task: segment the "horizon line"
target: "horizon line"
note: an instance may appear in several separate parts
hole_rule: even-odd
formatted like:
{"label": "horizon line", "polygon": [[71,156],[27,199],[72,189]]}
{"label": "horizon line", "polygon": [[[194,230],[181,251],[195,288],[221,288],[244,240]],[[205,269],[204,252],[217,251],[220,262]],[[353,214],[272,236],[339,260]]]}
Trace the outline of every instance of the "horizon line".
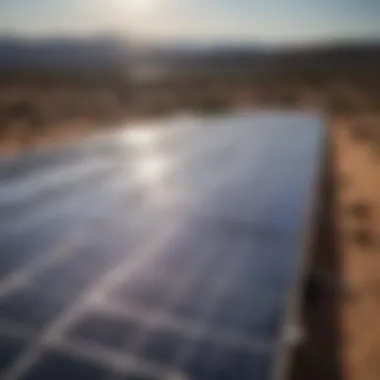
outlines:
{"label": "horizon line", "polygon": [[313,38],[301,40],[278,41],[272,40],[265,40],[260,38],[249,40],[245,38],[240,39],[216,38],[212,38],[208,39],[184,37],[172,38],[158,38],[142,36],[129,36],[123,33],[104,31],[89,33],[54,33],[47,35],[33,35],[26,33],[19,33],[4,31],[0,31],[0,40],[30,41],[79,40],[106,40],[123,41],[138,45],[151,44],[166,45],[185,44],[208,47],[228,45],[233,46],[243,46],[248,47],[252,46],[273,47],[302,47],[338,45],[376,44],[380,44],[380,35],[358,36],[339,36],[328,38]]}

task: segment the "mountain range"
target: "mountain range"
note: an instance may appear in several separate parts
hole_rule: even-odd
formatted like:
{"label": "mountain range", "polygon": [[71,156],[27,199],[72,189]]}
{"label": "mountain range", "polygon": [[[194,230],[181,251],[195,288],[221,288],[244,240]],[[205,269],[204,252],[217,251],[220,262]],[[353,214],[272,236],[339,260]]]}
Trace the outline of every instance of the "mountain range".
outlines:
{"label": "mountain range", "polygon": [[152,42],[141,44],[131,44],[126,39],[110,37],[77,38],[28,39],[7,37],[0,37],[0,70],[24,70],[65,69],[86,70],[90,68],[97,70],[131,67],[140,67],[147,65],[194,70],[213,69],[228,70],[233,68],[240,70],[247,68],[260,70],[269,68],[304,67],[320,67],[327,66],[341,67],[380,64],[380,41],[375,40],[364,43],[356,43],[343,41],[326,44],[303,46],[274,46],[255,44],[238,45],[220,44],[210,45],[186,41],[172,43]]}

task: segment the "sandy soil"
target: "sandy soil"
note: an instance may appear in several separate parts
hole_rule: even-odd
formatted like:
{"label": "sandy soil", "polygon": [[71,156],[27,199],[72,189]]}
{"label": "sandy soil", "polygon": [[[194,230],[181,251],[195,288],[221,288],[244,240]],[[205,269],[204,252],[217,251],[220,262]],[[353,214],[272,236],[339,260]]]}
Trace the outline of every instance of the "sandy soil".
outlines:
{"label": "sandy soil", "polygon": [[369,139],[357,137],[350,127],[354,122],[338,121],[332,124],[330,136],[330,152],[327,162],[327,173],[325,182],[322,186],[323,200],[312,268],[313,276],[305,294],[304,317],[306,329],[306,340],[295,356],[292,379],[308,379],[380,380],[380,156]]}
{"label": "sandy soil", "polygon": [[380,229],[380,157],[366,141],[360,141],[347,131],[343,125],[337,124],[333,132],[337,169],[341,179],[341,186],[338,193],[339,210],[338,217],[338,236],[342,242],[340,256],[343,279],[346,283],[348,294],[341,302],[342,334],[342,363],[344,378],[352,380],[374,380],[380,378]]}

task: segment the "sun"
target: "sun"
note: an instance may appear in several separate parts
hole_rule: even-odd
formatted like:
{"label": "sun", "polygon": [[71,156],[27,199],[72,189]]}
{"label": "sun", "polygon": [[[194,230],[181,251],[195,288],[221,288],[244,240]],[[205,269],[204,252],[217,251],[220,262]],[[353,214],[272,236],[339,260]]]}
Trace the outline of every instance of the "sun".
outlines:
{"label": "sun", "polygon": [[157,4],[157,0],[125,0],[125,5],[126,3],[127,9],[134,11],[139,11],[137,12],[144,11],[148,11],[155,7]]}

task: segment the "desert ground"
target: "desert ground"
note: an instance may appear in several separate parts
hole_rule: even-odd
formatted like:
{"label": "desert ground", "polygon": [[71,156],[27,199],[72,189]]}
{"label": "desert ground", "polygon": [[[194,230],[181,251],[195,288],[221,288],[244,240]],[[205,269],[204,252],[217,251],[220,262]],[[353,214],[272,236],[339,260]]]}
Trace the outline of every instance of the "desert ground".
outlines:
{"label": "desert ground", "polygon": [[306,292],[304,306],[304,318],[306,329],[305,341],[296,354],[294,364],[293,379],[311,379],[374,380],[380,376],[380,236],[380,156],[376,140],[368,130],[369,126],[379,125],[379,119],[375,117],[333,119],[330,126],[330,143],[326,167],[327,174],[322,187],[322,200],[323,206],[320,211],[318,228],[313,255],[312,270],[314,274],[313,282]]}
{"label": "desert ground", "polygon": [[359,121],[348,129],[344,124],[337,123],[332,130],[333,144],[335,152],[336,173],[339,179],[340,185],[337,192],[336,205],[337,214],[335,226],[340,247],[338,259],[341,269],[342,282],[347,289],[339,301],[342,344],[342,369],[345,379],[378,379],[380,375],[380,257],[380,157],[379,147],[372,143],[374,139],[360,132],[360,128],[364,126],[366,121]]}

